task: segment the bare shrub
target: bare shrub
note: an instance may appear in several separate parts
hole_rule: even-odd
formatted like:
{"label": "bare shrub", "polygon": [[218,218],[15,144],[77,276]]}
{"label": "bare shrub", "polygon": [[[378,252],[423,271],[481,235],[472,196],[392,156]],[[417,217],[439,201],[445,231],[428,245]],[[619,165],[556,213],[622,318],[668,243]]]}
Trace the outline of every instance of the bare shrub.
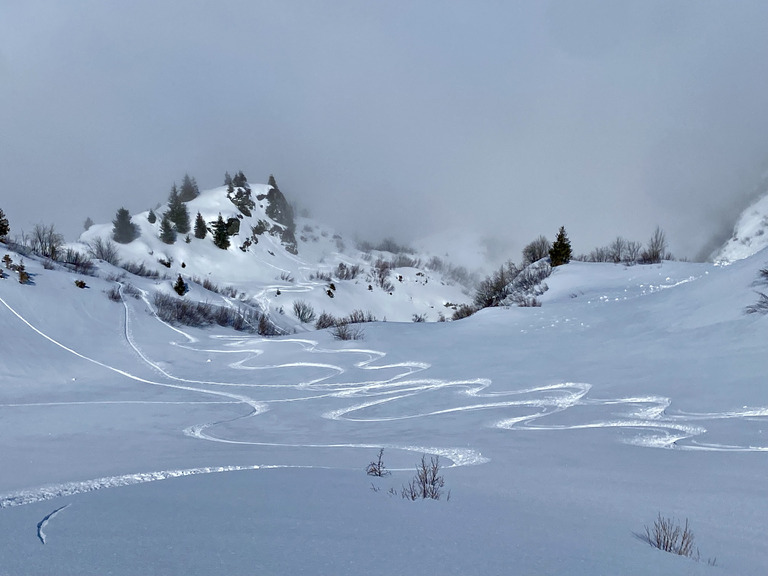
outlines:
{"label": "bare shrub", "polygon": [[[644,534],[636,534],[639,538],[645,541],[651,546],[660,550],[699,561],[701,556],[694,544],[695,539],[687,518],[682,526],[678,520],[664,517],[659,513],[652,526],[644,525]],[[706,562],[710,565],[716,565],[716,559],[710,559]]]}
{"label": "bare shrub", "polygon": [[426,322],[426,313],[418,314],[414,313],[412,316],[412,321],[415,323],[422,323]]}
{"label": "bare shrub", "polygon": [[462,304],[453,312],[452,316],[452,320],[458,320],[469,317],[474,314],[478,310],[473,305]]}
{"label": "bare shrub", "polygon": [[481,308],[497,306],[509,295],[508,287],[512,281],[516,278],[520,271],[513,262],[509,261],[492,274],[487,277],[479,283],[476,289],[474,297],[474,303],[476,307]]}
{"label": "bare shrub", "polygon": [[316,317],[315,311],[311,305],[305,301],[301,300],[295,300],[293,303],[293,307],[294,313],[301,323],[310,323],[314,321]]}
{"label": "bare shrub", "polygon": [[125,262],[120,266],[125,270],[130,273],[138,276],[150,278],[158,278],[159,274],[157,271],[149,269],[142,263]]}
{"label": "bare shrub", "polygon": [[354,325],[341,321],[336,323],[330,334],[335,338],[333,339],[346,341],[351,340],[364,340],[364,330],[358,325]]}
{"label": "bare shrub", "polygon": [[280,280],[290,283],[293,283],[295,280],[293,276],[288,272],[282,272],[280,276]]}
{"label": "bare shrub", "polygon": [[335,326],[337,322],[336,318],[332,315],[323,311],[317,319],[314,327],[318,330],[329,328]]}
{"label": "bare shrub", "polygon": [[338,265],[335,271],[335,275],[337,279],[342,280],[352,280],[356,278],[360,273],[361,269],[359,265],[347,265],[341,261]]}
{"label": "bare shrub", "polygon": [[365,312],[361,309],[357,309],[352,311],[349,315],[342,319],[342,321],[352,324],[375,322],[377,321],[376,317],[369,311]]}
{"label": "bare shrub", "polygon": [[606,262],[613,261],[613,258],[611,254],[609,249],[605,247],[598,247],[593,249],[588,256],[588,261],[593,262]]}
{"label": "bare shrub", "polygon": [[319,271],[315,273],[310,274],[309,279],[314,280],[326,282],[332,282],[332,277],[330,273]]}
{"label": "bare shrub", "polygon": [[171,296],[167,294],[156,293],[154,297],[155,312],[160,319],[168,323],[199,327],[215,324],[225,327],[231,327],[237,330],[250,331],[255,331],[263,335],[273,335],[278,331],[264,314],[252,309],[242,308],[237,309],[223,306],[215,306],[207,302],[194,302]]}
{"label": "bare shrub", "polygon": [[642,247],[642,243],[635,241],[627,241],[625,248],[625,257],[623,261],[626,264],[633,264],[637,262],[639,258]]}
{"label": "bare shrub", "polygon": [[87,287],[87,285],[85,281],[81,279],[78,279],[74,281],[74,284],[79,288],[83,289]]}
{"label": "bare shrub", "polygon": [[95,267],[92,259],[86,254],[72,248],[68,248],[61,256],[60,261],[64,265],[77,273],[83,274],[92,275]]}
{"label": "bare shrub", "polygon": [[53,260],[46,258],[43,262],[43,268],[46,270],[54,270],[57,268],[56,264]]}
{"label": "bare shrub", "polygon": [[411,500],[424,499],[430,499],[439,500],[443,494],[444,484],[444,478],[440,473],[440,469],[439,456],[432,456],[428,464],[426,459],[426,455],[422,455],[421,461],[416,468],[416,475],[408,485],[404,485],[401,491],[402,498]]}
{"label": "bare shrub", "polygon": [[370,462],[366,469],[366,473],[370,476],[383,477],[392,473],[386,469],[386,467],[383,462],[383,454],[384,450],[382,447],[379,452],[376,460]]}
{"label": "bare shrub", "polygon": [[645,264],[650,264],[659,263],[664,259],[670,257],[666,250],[667,246],[666,235],[658,225],[647,244],[645,250],[642,251],[640,255],[640,261]]}
{"label": "bare shrub", "polygon": [[62,246],[64,242],[64,237],[55,231],[55,225],[36,224],[28,238],[29,246],[34,254],[52,259],[57,260]]}
{"label": "bare shrub", "polygon": [[98,237],[86,245],[89,253],[93,258],[98,259],[113,265],[119,265],[118,250],[117,244],[111,240]]}
{"label": "bare shrub", "polygon": [[125,283],[122,287],[122,293],[125,295],[129,295],[137,299],[141,297],[141,291],[133,285],[129,283]]}
{"label": "bare shrub", "polygon": [[522,264],[524,267],[543,258],[549,257],[549,251],[551,248],[551,244],[545,236],[541,235],[539,237],[524,247],[522,254]]}
{"label": "bare shrub", "polygon": [[106,295],[111,301],[118,302],[122,302],[123,299],[120,291],[120,287],[116,285],[106,291]]}
{"label": "bare shrub", "polygon": [[397,253],[390,261],[390,268],[395,268],[410,267],[417,268],[421,266],[421,259],[415,258],[403,253]]}

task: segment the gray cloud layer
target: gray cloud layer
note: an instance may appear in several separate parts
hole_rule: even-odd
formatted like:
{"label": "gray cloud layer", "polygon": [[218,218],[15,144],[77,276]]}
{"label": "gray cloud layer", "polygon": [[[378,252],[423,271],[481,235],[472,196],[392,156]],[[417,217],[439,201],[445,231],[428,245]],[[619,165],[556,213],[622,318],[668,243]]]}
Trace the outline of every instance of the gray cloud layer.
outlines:
{"label": "gray cloud layer", "polygon": [[692,257],[731,225],[768,166],[768,34],[768,2],[582,0],[453,2],[441,0],[377,2],[356,0],[310,1],[7,1],[0,8],[0,203],[17,233],[39,221],[54,222],[72,239],[86,216],[107,222],[121,205],[138,212],[164,200],[172,182],[188,171],[205,188],[221,184],[224,171],[244,170],[251,181],[263,182],[274,172],[283,191],[319,218],[366,237],[390,235],[407,239],[456,226],[506,237],[515,260],[523,243],[542,233],[552,237],[561,224],[566,225],[576,250],[586,252],[620,234],[644,241],[657,223],[666,229],[675,253]]}

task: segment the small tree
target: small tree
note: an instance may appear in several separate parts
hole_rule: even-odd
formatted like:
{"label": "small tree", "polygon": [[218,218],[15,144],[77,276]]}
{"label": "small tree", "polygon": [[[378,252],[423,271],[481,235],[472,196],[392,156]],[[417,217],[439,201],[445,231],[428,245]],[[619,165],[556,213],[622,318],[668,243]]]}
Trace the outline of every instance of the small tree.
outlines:
{"label": "small tree", "polygon": [[160,230],[160,238],[163,242],[167,244],[171,244],[175,243],[177,236],[176,231],[171,221],[168,213],[167,212],[162,215]]}
{"label": "small tree", "polygon": [[185,234],[190,231],[190,223],[189,214],[186,206],[183,202],[174,183],[169,197],[167,214],[170,220],[174,225],[178,233]]}
{"label": "small tree", "polygon": [[187,202],[197,197],[200,193],[196,182],[194,178],[190,178],[188,174],[185,174],[183,180],[180,190],[179,194],[179,198],[181,202]]}
{"label": "small tree", "polygon": [[87,217],[83,225],[85,230],[87,231],[94,224],[93,220],[89,217]]}
{"label": "small tree", "polygon": [[173,287],[175,291],[179,296],[183,296],[187,291],[187,286],[183,279],[181,275],[179,275]]}
{"label": "small tree", "polygon": [[556,239],[549,252],[551,266],[553,267],[569,263],[572,255],[571,245],[566,233],[565,228],[561,226],[557,235]]}
{"label": "small tree", "polygon": [[524,247],[522,254],[522,266],[524,267],[545,257],[548,255],[551,248],[551,244],[545,236],[542,235]]}
{"label": "small tree", "polygon": [[154,211],[155,210],[150,209],[150,210],[147,217],[149,223],[153,224],[157,221],[157,217]]}
{"label": "small tree", "polygon": [[10,230],[9,222],[1,208],[0,211],[0,241],[7,236]]}
{"label": "small tree", "polygon": [[227,172],[225,172],[224,181],[224,185],[229,187],[232,186],[232,179],[231,175]]}
{"label": "small tree", "polygon": [[665,234],[661,228],[657,226],[653,234],[649,240],[646,249],[642,251],[640,258],[643,263],[650,264],[659,263],[667,257],[666,249],[667,245]]}
{"label": "small tree", "polygon": [[29,282],[30,278],[29,274],[26,271],[23,261],[21,261],[17,266],[17,270],[19,278],[19,283],[23,284],[27,284]]}
{"label": "small tree", "polygon": [[200,212],[198,212],[196,216],[194,230],[194,236],[199,239],[204,239],[207,234],[207,227],[205,222]]}
{"label": "small tree", "polygon": [[112,237],[115,242],[126,244],[131,242],[139,236],[138,226],[136,224],[132,223],[130,214],[127,209],[122,207],[117,211],[115,220],[113,220],[113,228]]}
{"label": "small tree", "polygon": [[223,219],[221,213],[219,213],[217,221],[212,225],[213,229],[213,242],[218,248],[226,250],[230,245],[230,241],[227,232],[227,224]]}

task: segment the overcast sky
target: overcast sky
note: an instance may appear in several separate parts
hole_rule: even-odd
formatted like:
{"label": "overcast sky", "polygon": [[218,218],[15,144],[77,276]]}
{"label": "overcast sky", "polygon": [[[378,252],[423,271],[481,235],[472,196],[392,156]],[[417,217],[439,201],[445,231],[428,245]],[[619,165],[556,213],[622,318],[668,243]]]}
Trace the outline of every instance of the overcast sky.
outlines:
{"label": "overcast sky", "polygon": [[695,258],[715,234],[727,233],[768,167],[768,1],[578,0],[529,1],[363,0],[288,1],[98,0],[3,0],[0,6],[0,205],[11,221],[12,235],[39,222],[54,223],[72,241],[88,215],[98,222],[110,221],[121,205],[136,213],[165,200],[171,185],[188,171],[204,189],[220,185],[225,171],[243,170],[251,182],[265,182],[273,172],[282,191],[316,218],[370,240],[389,235],[407,240],[445,229],[480,231],[506,238],[510,257],[517,261],[523,244],[542,233],[551,238],[565,224],[576,252],[586,252],[618,235],[645,241],[658,223],[666,230],[674,254]]}

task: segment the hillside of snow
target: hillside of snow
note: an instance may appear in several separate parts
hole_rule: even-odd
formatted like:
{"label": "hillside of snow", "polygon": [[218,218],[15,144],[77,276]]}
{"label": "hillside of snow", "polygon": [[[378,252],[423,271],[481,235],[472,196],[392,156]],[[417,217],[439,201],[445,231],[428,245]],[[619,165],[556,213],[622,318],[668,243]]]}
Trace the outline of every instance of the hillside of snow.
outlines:
{"label": "hillside of snow", "polygon": [[[117,302],[107,298],[122,270],[101,262],[94,276],[83,276],[29,257],[23,259],[31,281],[22,285],[10,269],[0,281],[0,441],[4,473],[0,477],[0,575],[394,574],[739,575],[764,573],[767,569],[765,480],[768,475],[768,389],[764,379],[768,318],[743,311],[756,300],[754,283],[768,258],[765,251],[726,267],[672,261],[646,267],[574,262],[554,269],[539,308],[490,308],[460,321],[440,323],[380,322],[365,324],[364,340],[337,342],[327,330],[269,338],[219,327],[193,328],[168,325],[154,315],[153,290],[171,290],[169,280],[127,276],[117,281],[134,287]],[[308,298],[321,289],[301,276],[303,250],[325,251],[328,264],[347,253],[330,254],[330,241],[301,244],[295,257],[265,237],[263,253],[184,244],[161,246],[142,222],[142,237],[121,249],[121,257],[154,262],[160,255],[173,258],[172,274],[226,272],[243,292],[254,282],[299,290]],[[659,514],[690,522],[701,557],[699,562],[653,549],[640,537]],[[442,499],[411,501],[400,497],[422,456],[439,456],[445,483]],[[368,477],[364,470],[381,448],[390,476]],[[244,270],[255,257],[276,262],[274,272]],[[195,287],[185,298],[233,299]],[[298,277],[292,284],[274,280],[284,270]],[[0,258],[21,259],[0,244]],[[280,302],[268,289],[261,297]]]}
{"label": "hillside of snow", "polygon": [[[162,207],[157,210],[157,220],[151,224],[148,211],[132,215],[132,221],[138,228],[139,237],[128,244],[116,244],[120,263],[141,266],[160,275],[155,284],[165,289],[180,276],[199,293],[201,285],[206,281],[236,297],[234,301],[254,306],[266,313],[284,332],[307,331],[313,324],[303,324],[294,317],[293,304],[298,300],[309,304],[318,316],[324,311],[338,318],[360,309],[380,320],[411,321],[416,314],[428,322],[450,317],[456,305],[471,301],[468,277],[457,276],[449,260],[424,253],[392,253],[375,250],[361,251],[331,228],[308,218],[295,218],[295,243],[286,242],[281,232],[288,227],[268,216],[270,185],[248,184],[248,192],[254,205],[244,213],[228,196],[226,186],[204,191],[197,197],[185,203],[193,225],[198,212],[210,228],[204,239],[181,233],[172,245],[160,240]],[[212,239],[212,225],[220,214],[225,221],[235,221],[239,229],[230,239],[231,245],[226,249],[217,248]],[[84,252],[97,240],[108,241],[112,238],[113,224],[92,225],[72,247]],[[479,258],[475,262],[475,269],[483,265]],[[131,275],[127,280],[134,283],[139,280]]]}
{"label": "hillside of snow", "polygon": [[722,264],[726,264],[749,257],[768,247],[768,193],[757,200],[744,210],[738,219],[730,239],[711,256],[712,261]]}

